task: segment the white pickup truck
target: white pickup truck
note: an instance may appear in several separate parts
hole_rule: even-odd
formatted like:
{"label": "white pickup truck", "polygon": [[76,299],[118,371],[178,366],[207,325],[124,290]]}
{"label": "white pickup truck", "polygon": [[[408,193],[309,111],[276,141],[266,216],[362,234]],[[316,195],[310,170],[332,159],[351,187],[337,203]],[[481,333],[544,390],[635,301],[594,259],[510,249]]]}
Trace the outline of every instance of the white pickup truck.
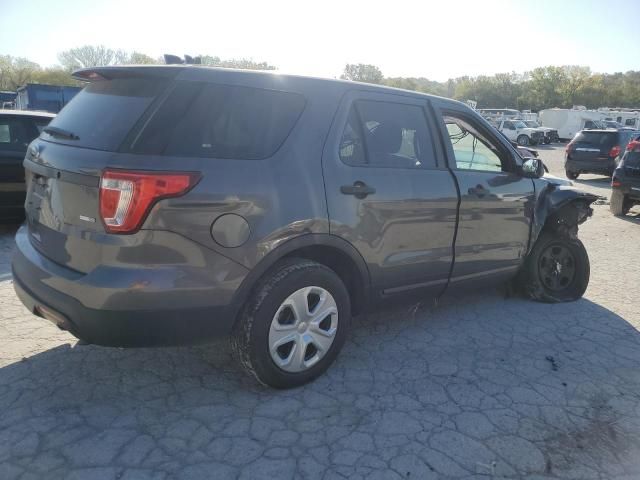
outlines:
{"label": "white pickup truck", "polygon": [[492,122],[494,127],[505,135],[508,139],[516,142],[522,146],[535,145],[543,143],[544,139],[544,132],[536,128],[529,128],[523,121],[517,120],[500,120]]}

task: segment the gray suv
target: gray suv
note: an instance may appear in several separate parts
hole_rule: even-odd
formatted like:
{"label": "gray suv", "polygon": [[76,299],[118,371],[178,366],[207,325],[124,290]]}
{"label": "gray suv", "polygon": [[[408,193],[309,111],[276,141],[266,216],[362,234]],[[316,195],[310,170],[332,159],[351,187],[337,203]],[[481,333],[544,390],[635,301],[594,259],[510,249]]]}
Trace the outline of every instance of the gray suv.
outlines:
{"label": "gray suv", "polygon": [[406,91],[349,82],[189,66],[85,68],[74,76],[89,83],[30,145],[24,161],[27,182],[26,223],[16,234],[17,252],[13,260],[14,286],[21,300],[33,312],[89,343],[123,346],[194,343],[229,334],[241,364],[261,382],[281,389],[307,383],[327,369],[345,342],[352,316],[399,297],[424,299],[509,280],[530,298],[551,302],[576,300],[585,292],[590,274],[587,253],[576,236],[578,225],[590,215],[594,196],[544,178],[540,159],[524,159],[484,119],[459,102]]}

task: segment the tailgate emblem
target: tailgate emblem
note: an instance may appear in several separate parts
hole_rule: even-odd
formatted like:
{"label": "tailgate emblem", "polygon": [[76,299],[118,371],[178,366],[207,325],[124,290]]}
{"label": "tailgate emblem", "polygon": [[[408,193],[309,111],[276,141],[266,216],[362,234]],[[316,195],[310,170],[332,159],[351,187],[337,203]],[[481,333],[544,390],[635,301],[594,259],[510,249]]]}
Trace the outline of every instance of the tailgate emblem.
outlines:
{"label": "tailgate emblem", "polygon": [[82,215],[79,216],[80,220],[92,223],[95,223],[96,221],[96,219],[95,218]]}

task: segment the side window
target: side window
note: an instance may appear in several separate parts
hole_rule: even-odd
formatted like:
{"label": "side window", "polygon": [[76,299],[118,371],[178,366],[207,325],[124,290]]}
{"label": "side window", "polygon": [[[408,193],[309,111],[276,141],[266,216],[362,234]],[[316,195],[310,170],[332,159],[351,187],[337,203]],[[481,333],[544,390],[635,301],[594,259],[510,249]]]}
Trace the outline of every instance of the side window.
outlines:
{"label": "side window", "polygon": [[509,167],[506,162],[503,163],[499,155],[499,149],[470,123],[464,119],[449,114],[444,116],[444,120],[454,152],[457,169],[467,169],[494,172],[508,171]]}
{"label": "side window", "polygon": [[625,126],[635,126],[635,119],[630,118],[625,120]]}
{"label": "side window", "polygon": [[436,167],[432,143],[423,109],[418,106],[388,102],[370,101],[357,101],[351,108],[340,142],[339,155],[342,161],[353,166],[364,166],[410,168]]}
{"label": "side window", "polygon": [[508,122],[504,122],[504,128],[511,130],[514,130],[515,128],[512,122],[506,121]]}
{"label": "side window", "polygon": [[11,151],[26,152],[27,146],[31,139],[30,139],[24,122],[21,118],[0,117],[0,150],[7,151]]}

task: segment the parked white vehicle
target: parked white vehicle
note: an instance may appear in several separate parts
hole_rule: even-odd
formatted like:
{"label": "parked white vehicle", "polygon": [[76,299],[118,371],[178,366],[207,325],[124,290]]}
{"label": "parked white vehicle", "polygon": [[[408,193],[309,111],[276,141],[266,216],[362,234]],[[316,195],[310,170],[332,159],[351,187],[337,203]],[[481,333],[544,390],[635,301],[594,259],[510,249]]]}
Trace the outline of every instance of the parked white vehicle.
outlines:
{"label": "parked white vehicle", "polygon": [[570,140],[580,131],[584,129],[605,128],[600,122],[602,118],[601,113],[596,111],[583,109],[564,109],[555,108],[539,111],[539,119],[542,126],[558,130],[559,139]]}
{"label": "parked white vehicle", "polygon": [[544,132],[536,128],[529,128],[523,121],[517,120],[499,120],[492,123],[496,129],[504,134],[509,140],[517,142],[520,146],[536,145],[544,142]]}
{"label": "parked white vehicle", "polygon": [[497,121],[503,119],[515,119],[521,117],[521,111],[514,109],[476,109],[477,112],[486,119],[490,121]]}
{"label": "parked white vehicle", "polygon": [[559,141],[559,136],[557,130],[549,127],[542,127],[537,121],[533,120],[522,120],[526,125],[527,127],[537,129],[543,132],[544,136],[544,143],[548,144]]}

